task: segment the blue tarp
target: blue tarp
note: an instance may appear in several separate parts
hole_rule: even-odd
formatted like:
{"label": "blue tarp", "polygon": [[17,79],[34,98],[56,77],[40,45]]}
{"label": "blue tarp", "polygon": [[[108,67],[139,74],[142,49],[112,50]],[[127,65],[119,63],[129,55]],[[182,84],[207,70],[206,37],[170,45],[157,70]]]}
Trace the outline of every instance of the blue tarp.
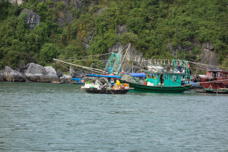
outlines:
{"label": "blue tarp", "polygon": [[83,79],[81,78],[72,78],[72,80],[77,81],[81,81]]}
{"label": "blue tarp", "polygon": [[129,74],[133,77],[146,77],[146,74],[144,73],[131,73]]}
{"label": "blue tarp", "polygon": [[75,81],[76,83],[80,84],[84,83],[82,81],[82,78],[72,78],[71,80]]}
{"label": "blue tarp", "polygon": [[99,77],[112,78],[116,78],[120,79],[121,77],[122,76],[112,75],[102,75],[92,74],[88,74],[85,76],[92,77]]}

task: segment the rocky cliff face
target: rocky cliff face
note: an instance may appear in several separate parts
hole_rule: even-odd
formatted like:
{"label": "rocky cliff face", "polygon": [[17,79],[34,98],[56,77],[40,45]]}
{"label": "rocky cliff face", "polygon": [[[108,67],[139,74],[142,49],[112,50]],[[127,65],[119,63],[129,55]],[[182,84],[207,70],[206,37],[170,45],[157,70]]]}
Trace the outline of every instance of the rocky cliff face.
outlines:
{"label": "rocky cliff face", "polygon": [[210,43],[204,43],[203,42],[202,46],[201,50],[202,49],[200,57],[201,62],[206,64],[218,66],[219,65],[218,62],[218,58],[214,50],[214,48],[212,44]]}
{"label": "rocky cliff face", "polygon": [[[47,25],[54,23],[55,28],[50,27],[47,32],[51,32],[41,44],[40,48],[37,47],[35,52],[36,56],[39,56],[39,51],[46,42],[46,39],[56,47],[60,43],[61,50],[57,56],[58,57],[68,58],[72,56],[80,59],[84,55],[88,55],[92,52],[95,54],[111,52],[120,52],[128,47],[128,43],[132,44],[126,57],[127,59],[140,63],[144,60],[143,55],[144,55],[148,58],[176,58],[185,59],[191,61],[201,62],[207,64],[218,65],[218,61],[222,61],[221,55],[219,54],[218,47],[219,42],[211,40],[210,37],[203,39],[211,29],[205,30],[197,27],[202,27],[205,19],[200,17],[195,20],[195,16],[190,16],[186,15],[180,16],[174,14],[179,14],[174,3],[173,6],[165,6],[172,2],[167,1],[165,4],[154,4],[150,8],[146,6],[138,6],[139,3],[151,5],[146,0],[135,3],[130,0],[127,0],[123,3],[112,0],[39,0],[35,1],[19,0],[9,0],[11,3],[18,4],[26,3],[26,5],[22,5],[19,10],[21,13],[26,15],[26,22],[30,27],[29,32],[41,22]],[[161,12],[165,9],[165,7],[177,13],[172,14],[178,18],[172,21],[173,16],[169,18],[168,11]],[[157,5],[164,5],[164,8],[159,8],[155,9]],[[35,59],[33,62],[39,63],[39,59]],[[159,16],[155,16],[156,13],[165,15]],[[175,26],[179,27],[179,30],[174,30]],[[216,47],[216,51],[213,46],[213,42]],[[206,35],[201,35],[200,33],[204,33]],[[223,35],[217,37],[223,38]],[[32,61],[26,61],[25,64]],[[46,61],[40,63],[46,64]],[[128,7],[124,6],[129,3]],[[37,2],[44,2],[42,3],[35,3]],[[216,31],[212,33],[215,35]],[[197,32],[191,32],[195,30]]]}

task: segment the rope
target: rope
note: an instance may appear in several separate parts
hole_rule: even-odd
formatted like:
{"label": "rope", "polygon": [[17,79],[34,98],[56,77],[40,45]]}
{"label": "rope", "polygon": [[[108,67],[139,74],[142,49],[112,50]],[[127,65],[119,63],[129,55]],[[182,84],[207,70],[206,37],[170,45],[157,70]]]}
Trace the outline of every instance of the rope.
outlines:
{"label": "rope", "polygon": [[[71,61],[88,61],[88,59],[77,60],[71,59],[66,59],[64,60]],[[99,59],[92,59],[90,60],[95,61]],[[109,60],[98,60],[100,61],[107,61]]]}
{"label": "rope", "polygon": [[189,61],[188,62],[196,65],[200,65],[206,67],[214,67],[218,68],[218,66],[207,64],[197,62]]}
{"label": "rope", "polygon": [[[88,58],[89,57],[99,57],[107,55],[113,53],[111,52],[109,53],[101,54],[93,55],[83,56]],[[68,58],[64,60],[76,60],[74,59],[79,60],[77,58]],[[87,60],[89,59],[85,59],[83,60]]]}
{"label": "rope", "polygon": [[104,56],[110,54],[112,54],[112,52],[108,52],[110,53],[99,54],[95,55],[89,55],[86,57],[90,57],[99,56],[97,57],[101,56]]}
{"label": "rope", "polygon": [[211,83],[222,82],[227,81],[228,83],[228,79],[225,79],[221,80],[217,80],[204,82],[199,82],[202,83]]}

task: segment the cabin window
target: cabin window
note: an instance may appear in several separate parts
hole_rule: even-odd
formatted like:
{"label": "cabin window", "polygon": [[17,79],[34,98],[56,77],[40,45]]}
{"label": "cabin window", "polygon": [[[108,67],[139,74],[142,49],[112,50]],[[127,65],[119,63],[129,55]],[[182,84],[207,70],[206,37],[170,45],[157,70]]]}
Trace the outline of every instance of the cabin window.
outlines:
{"label": "cabin window", "polygon": [[217,73],[215,72],[212,73],[212,78],[216,78],[217,77]]}
{"label": "cabin window", "polygon": [[175,83],[177,79],[177,77],[178,76],[174,75],[173,74],[172,79]]}

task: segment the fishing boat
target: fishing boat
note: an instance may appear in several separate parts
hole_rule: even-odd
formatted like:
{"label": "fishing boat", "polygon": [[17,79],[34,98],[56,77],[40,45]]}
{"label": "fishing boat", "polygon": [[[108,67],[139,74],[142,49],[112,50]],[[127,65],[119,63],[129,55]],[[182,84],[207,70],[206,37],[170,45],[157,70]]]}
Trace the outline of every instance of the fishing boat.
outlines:
{"label": "fishing boat", "polygon": [[136,90],[146,92],[150,92],[165,93],[181,93],[190,89],[191,87],[191,85],[174,86],[150,86],[142,85],[134,83],[129,83],[130,87],[132,87]]}
{"label": "fishing boat", "polygon": [[221,69],[217,68],[208,68],[205,75],[199,75],[199,78],[201,82],[209,81],[213,79],[213,80],[216,79],[220,80],[223,79],[228,79],[228,71],[225,71]]}
{"label": "fishing boat", "polygon": [[151,66],[147,69],[153,69],[151,70],[143,70],[146,72],[142,73],[129,73],[128,76],[122,76],[122,82],[124,82],[129,83],[130,87],[132,87],[137,91],[149,92],[168,93],[181,93],[187,90],[191,89],[192,84],[188,84],[184,83],[186,81],[190,79],[190,75],[188,63],[187,61],[179,60],[178,61],[174,60],[172,66],[163,67],[159,66]]}
{"label": "fishing boat", "polygon": [[206,75],[199,75],[200,84],[203,88],[205,92],[210,93],[224,93],[224,94],[228,93],[228,72],[217,68],[213,68],[215,69],[208,69],[206,73]]}
{"label": "fishing boat", "polygon": [[[130,87],[134,88],[136,91],[162,93],[181,93],[191,88],[191,85],[189,84],[182,84],[181,79],[183,76],[182,74],[166,73],[158,74],[160,73],[149,74],[151,75],[145,76],[147,75],[142,73],[140,74],[129,74],[134,77],[138,77],[138,79],[133,78],[133,81],[130,80],[131,82],[123,80],[121,81],[124,82],[129,83]],[[124,77],[123,78],[124,80]],[[140,77],[142,78],[139,78]]]}

